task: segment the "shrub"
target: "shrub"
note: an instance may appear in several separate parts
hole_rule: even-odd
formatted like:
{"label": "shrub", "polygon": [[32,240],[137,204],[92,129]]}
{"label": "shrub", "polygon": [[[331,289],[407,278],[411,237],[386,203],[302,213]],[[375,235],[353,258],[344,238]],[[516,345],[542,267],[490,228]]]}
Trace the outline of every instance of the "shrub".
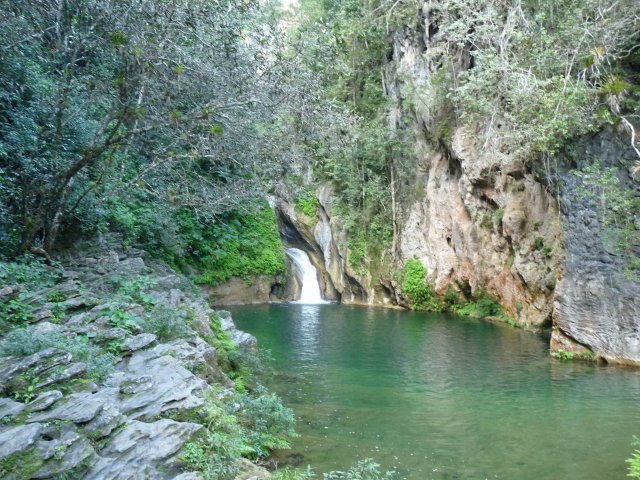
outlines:
{"label": "shrub", "polygon": [[631,479],[640,480],[640,440],[638,437],[634,437],[634,440],[632,444],[635,448],[630,458],[625,461],[629,464],[628,469],[629,472],[627,476],[633,478]]}
{"label": "shrub", "polygon": [[29,255],[25,255],[12,262],[0,262],[0,284],[8,285],[17,283],[32,287],[35,286],[52,286],[60,275],[60,268],[57,266],[50,267],[40,258]]}
{"label": "shrub", "polygon": [[283,406],[279,398],[273,394],[269,394],[262,388],[258,388],[254,394],[245,394],[225,395],[220,391],[213,388],[205,394],[205,405],[201,420],[206,427],[198,439],[185,445],[179,457],[191,468],[202,472],[206,480],[225,480],[233,477],[238,472],[234,461],[243,456],[256,459],[266,456],[272,448],[288,448],[287,438],[296,434],[293,430],[294,418],[291,410]]}
{"label": "shrub", "polygon": [[442,304],[435,294],[432,287],[425,282],[425,278],[427,270],[417,258],[408,259],[403,270],[403,290],[408,296],[411,302],[411,305],[414,310],[439,311],[442,309]]}
{"label": "shrub", "polygon": [[338,471],[333,471],[324,475],[324,480],[389,480],[393,479],[395,475],[395,471],[388,471],[382,474],[379,469],[380,465],[376,463],[371,459],[366,459],[357,462],[356,466],[352,467],[346,472]]}
{"label": "shrub", "polygon": [[148,305],[153,303],[153,298],[149,295],[148,291],[157,285],[157,281],[149,277],[143,276],[145,277],[140,277],[134,280],[126,280],[121,282],[118,291],[118,293],[124,297],[128,301]]}
{"label": "shrub", "polygon": [[315,220],[317,211],[319,205],[314,189],[306,189],[301,192],[296,200],[295,207],[295,211],[302,213],[313,220]]}
{"label": "shrub", "polygon": [[252,394],[243,394],[238,397],[240,408],[237,413],[239,423],[247,430],[247,443],[251,448],[253,457],[259,458],[267,456],[270,450],[277,449],[289,448],[289,438],[296,436],[295,429],[295,418],[292,410],[284,406],[278,396],[272,393],[268,393],[264,387],[259,386]]}
{"label": "shrub", "polygon": [[191,336],[194,332],[187,324],[184,317],[184,311],[175,311],[163,305],[157,305],[147,314],[144,323],[144,330],[157,335],[159,340],[163,342]]}

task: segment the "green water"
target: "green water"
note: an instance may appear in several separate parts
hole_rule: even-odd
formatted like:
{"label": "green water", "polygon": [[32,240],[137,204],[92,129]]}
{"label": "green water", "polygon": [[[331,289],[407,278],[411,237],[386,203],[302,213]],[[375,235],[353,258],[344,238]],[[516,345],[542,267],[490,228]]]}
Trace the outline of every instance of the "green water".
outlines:
{"label": "green water", "polygon": [[627,478],[625,459],[630,456],[632,435],[640,435],[640,370],[557,361],[548,356],[547,340],[537,335],[508,327],[458,317],[336,305],[302,305],[290,304],[234,308],[233,313],[238,327],[256,335],[262,348],[271,349],[277,374],[269,384],[297,414],[299,436],[288,456],[302,465],[313,464],[318,473],[342,468],[369,456],[388,468],[396,468],[400,478],[415,480],[436,479],[487,479],[536,480],[557,479],[602,480]]}

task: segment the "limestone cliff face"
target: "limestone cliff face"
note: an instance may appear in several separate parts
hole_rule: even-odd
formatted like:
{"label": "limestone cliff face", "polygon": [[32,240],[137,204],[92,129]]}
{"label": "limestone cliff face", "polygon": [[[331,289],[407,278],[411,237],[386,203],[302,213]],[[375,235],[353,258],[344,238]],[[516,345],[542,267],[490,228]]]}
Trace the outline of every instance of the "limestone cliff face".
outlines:
{"label": "limestone cliff face", "polygon": [[[411,256],[417,256],[428,269],[437,291],[442,293],[451,285],[464,292],[485,289],[499,300],[506,312],[524,326],[553,326],[552,348],[591,353],[610,361],[640,364],[640,284],[623,273],[625,261],[606,240],[597,202],[582,195],[581,181],[573,166],[562,158],[554,159],[560,180],[553,182],[553,172],[535,172],[536,162],[501,162],[499,143],[481,144],[472,129],[451,124],[434,126],[434,113],[407,97],[424,85],[435,67],[427,62],[432,29],[426,13],[417,27],[393,33],[393,55],[384,74],[386,90],[395,105],[390,117],[392,127],[413,131],[418,168],[413,181],[403,189],[415,192],[399,207],[400,233],[397,252],[399,266]],[[591,138],[577,140],[574,148],[582,159],[598,160],[605,166],[615,166],[622,182],[630,185],[632,180],[626,168],[634,159],[627,139],[621,140],[622,133],[612,128]],[[460,69],[469,68],[463,51],[460,57]]]}
{"label": "limestone cliff face", "polygon": [[[566,261],[563,265],[563,275],[555,291],[554,326],[552,348],[581,352],[585,346],[610,362],[640,364],[640,284],[637,273],[629,273],[627,262],[607,237],[602,225],[602,196],[584,195],[583,180],[571,168],[566,168],[561,177],[561,213],[565,239]],[[631,185],[632,180],[627,169],[619,167],[630,164],[634,160],[633,153],[613,130],[606,130],[578,146],[578,156],[582,158],[599,159],[603,168],[613,167],[623,185]]]}
{"label": "limestone cliff face", "polygon": [[396,105],[390,122],[397,128],[411,129],[414,135],[418,170],[405,191],[412,190],[400,207],[400,232],[398,250],[400,264],[415,255],[427,268],[438,293],[443,293],[451,286],[465,295],[485,290],[499,300],[506,312],[521,325],[539,326],[551,323],[554,289],[559,276],[559,264],[563,254],[561,229],[556,201],[530,169],[519,163],[504,164],[494,152],[495,144],[488,148],[478,144],[477,138],[470,129],[453,125],[443,134],[433,129],[429,114],[419,103],[406,107],[405,98],[411,89],[420,89],[431,73],[424,54],[429,49],[429,41],[421,29],[398,32],[393,36],[393,58],[385,72],[386,90]]}

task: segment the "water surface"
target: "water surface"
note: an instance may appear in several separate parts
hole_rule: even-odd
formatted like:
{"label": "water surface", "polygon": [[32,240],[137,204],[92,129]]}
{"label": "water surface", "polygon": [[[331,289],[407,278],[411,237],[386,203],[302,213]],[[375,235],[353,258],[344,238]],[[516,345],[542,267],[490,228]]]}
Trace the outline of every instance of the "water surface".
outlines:
{"label": "water surface", "polygon": [[627,478],[625,459],[630,456],[632,435],[640,435],[640,374],[638,370],[558,361],[549,357],[547,340],[537,335],[508,327],[459,317],[337,305],[310,305],[284,304],[233,308],[237,326],[257,336],[261,347],[272,350],[276,374],[269,384],[297,414],[299,438],[293,441],[293,452],[303,465],[312,464],[318,472],[341,469],[363,458],[371,457],[386,468],[395,468],[404,479],[614,480]]}

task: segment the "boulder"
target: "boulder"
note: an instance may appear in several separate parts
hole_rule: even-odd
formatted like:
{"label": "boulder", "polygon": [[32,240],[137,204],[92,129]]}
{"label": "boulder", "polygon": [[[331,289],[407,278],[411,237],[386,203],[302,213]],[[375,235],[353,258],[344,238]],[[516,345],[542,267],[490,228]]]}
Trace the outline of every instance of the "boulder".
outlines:
{"label": "boulder", "polygon": [[94,455],[94,450],[89,441],[85,438],[80,436],[74,428],[67,428],[60,432],[58,437],[51,440],[41,440],[37,444],[40,455],[44,462],[43,466],[30,477],[36,479],[41,479],[50,478],[70,471],[90,457]]}
{"label": "boulder", "polygon": [[0,431],[0,458],[4,458],[17,452],[24,451],[34,445],[43,430],[43,425],[36,423],[35,424],[15,426]]}
{"label": "boulder", "polygon": [[25,373],[29,370],[34,377],[41,377],[45,376],[47,372],[61,365],[67,365],[71,362],[72,356],[67,352],[53,348],[49,348],[29,356],[20,358],[16,357],[7,357],[0,360],[0,391],[6,389],[9,383],[18,376]]}
{"label": "boulder", "polygon": [[121,348],[125,351],[137,351],[143,349],[147,347],[156,341],[157,337],[155,334],[147,333],[137,335],[126,338]]}
{"label": "boulder", "polygon": [[25,405],[23,403],[17,402],[7,398],[0,398],[0,419],[4,417],[9,417],[17,415],[25,409]]}
{"label": "boulder", "polygon": [[47,409],[51,406],[57,401],[63,397],[62,391],[54,390],[44,392],[39,395],[34,400],[27,404],[28,412],[37,412],[42,411]]}
{"label": "boulder", "polygon": [[165,419],[150,423],[133,421],[109,440],[105,446],[100,452],[100,456],[87,474],[85,478],[94,478],[103,480],[130,479],[154,479],[167,478],[166,471],[173,464],[177,463],[177,455],[184,444],[191,440],[193,434],[203,427],[198,424]]}
{"label": "boulder", "polygon": [[53,420],[57,420],[70,421],[74,423],[81,424],[87,423],[96,417],[104,407],[104,400],[99,395],[88,392],[80,392],[69,396],[63,401],[58,403],[55,409],[37,415],[27,420],[28,423],[41,422]]}

